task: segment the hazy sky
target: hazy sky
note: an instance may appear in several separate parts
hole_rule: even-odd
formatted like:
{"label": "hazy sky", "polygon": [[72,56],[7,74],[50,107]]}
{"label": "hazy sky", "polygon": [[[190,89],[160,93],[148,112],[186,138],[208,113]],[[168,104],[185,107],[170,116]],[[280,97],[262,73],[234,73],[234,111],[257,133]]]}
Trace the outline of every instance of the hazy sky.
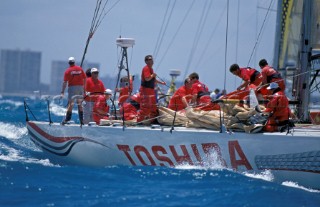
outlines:
{"label": "hazy sky", "polygon": [[[227,0],[216,0],[120,0],[118,4],[107,14],[91,40],[86,58],[90,62],[97,62],[101,64],[100,70],[102,74],[116,75],[118,71],[118,63],[120,50],[115,43],[118,36],[134,38],[136,42],[135,47],[128,49],[129,67],[132,74],[140,74],[141,70],[144,65],[144,56],[159,51],[156,56],[154,68],[160,77],[169,78],[169,69],[180,69],[183,73],[178,79],[182,80],[186,70],[190,73],[194,71],[198,72],[202,81],[208,85],[210,89],[223,88],[224,84],[226,36],[227,10]],[[69,56],[74,56],[77,60],[81,60],[91,24],[96,2],[95,0],[0,0],[0,26],[1,30],[0,49],[16,49],[36,51],[42,52],[41,82],[50,83],[51,60],[67,60]],[[271,1],[273,11],[269,12],[256,52],[253,56],[249,66],[256,67],[259,60],[265,57],[271,64],[273,56],[276,13],[277,0],[243,0],[238,7],[238,0],[229,0],[229,14],[227,65],[226,87],[228,91],[235,89],[235,85],[240,83],[240,79],[231,75],[228,70],[229,66],[237,61],[240,66],[247,66],[249,60],[259,32],[266,15],[268,7]],[[165,17],[167,26],[163,37],[159,34]],[[117,0],[109,0],[107,6],[108,11]],[[171,15],[164,16],[169,3],[169,13],[172,9]],[[162,40],[158,47],[155,46],[160,35]],[[183,20],[190,6],[190,12],[185,20]],[[238,18],[238,9],[240,13]]]}

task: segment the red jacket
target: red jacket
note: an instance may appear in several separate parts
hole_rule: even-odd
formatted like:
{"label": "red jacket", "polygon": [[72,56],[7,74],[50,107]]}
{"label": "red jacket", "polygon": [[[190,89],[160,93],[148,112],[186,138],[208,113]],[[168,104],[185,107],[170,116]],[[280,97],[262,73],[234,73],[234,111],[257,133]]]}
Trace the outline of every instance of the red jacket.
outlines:
{"label": "red jacket", "polygon": [[265,111],[271,113],[273,114],[269,117],[272,119],[277,122],[285,121],[289,119],[290,112],[288,99],[282,91],[281,91],[274,93],[271,99],[267,105]]}
{"label": "red jacket", "polygon": [[[107,114],[109,111],[109,107],[106,102],[106,98],[105,95],[101,95],[97,96],[97,97],[93,107],[93,117],[94,121],[98,124],[100,123],[100,119],[108,119],[108,115]],[[99,112],[98,110],[99,108]]]}
{"label": "red jacket", "polygon": [[191,87],[192,93],[192,95],[196,94],[197,96],[197,105],[211,102],[211,100],[209,90],[207,86],[199,81],[198,79],[197,81],[192,84],[192,89]]}
{"label": "red jacket", "polygon": [[192,90],[185,87],[185,85],[183,85],[175,92],[170,100],[168,107],[169,108],[173,110],[175,110],[179,111],[185,108],[184,103],[183,105],[182,99],[184,96],[189,95],[192,93]]}
{"label": "red jacket", "polygon": [[249,81],[251,85],[252,84],[254,85],[257,86],[261,83],[262,79],[262,77],[261,73],[256,70],[252,68],[240,68],[240,73],[239,77],[243,80],[245,81]]}

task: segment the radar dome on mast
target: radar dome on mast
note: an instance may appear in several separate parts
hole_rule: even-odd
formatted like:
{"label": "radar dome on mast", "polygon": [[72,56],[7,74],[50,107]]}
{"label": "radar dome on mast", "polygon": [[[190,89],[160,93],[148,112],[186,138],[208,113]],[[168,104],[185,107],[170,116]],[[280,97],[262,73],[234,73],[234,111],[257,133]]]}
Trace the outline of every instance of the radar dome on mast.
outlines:
{"label": "radar dome on mast", "polygon": [[134,44],[135,46],[135,40],[132,38],[120,38],[122,37],[116,39],[116,43],[118,46],[127,48],[128,47],[133,47]]}

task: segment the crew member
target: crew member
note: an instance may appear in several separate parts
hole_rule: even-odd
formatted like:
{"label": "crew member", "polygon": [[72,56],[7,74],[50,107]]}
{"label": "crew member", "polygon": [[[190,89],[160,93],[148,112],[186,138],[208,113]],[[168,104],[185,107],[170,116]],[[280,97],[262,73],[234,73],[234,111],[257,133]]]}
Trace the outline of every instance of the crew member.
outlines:
{"label": "crew member", "polygon": [[64,96],[64,92],[68,84],[68,103],[66,115],[64,119],[61,124],[63,125],[70,121],[72,116],[72,111],[74,104],[74,100],[76,99],[78,110],[80,123],[83,124],[83,108],[81,103],[84,92],[84,87],[86,79],[86,76],[83,70],[80,66],[75,65],[75,58],[71,56],[68,60],[69,66],[66,70],[64,74],[64,80],[62,85],[61,96],[62,97]]}
{"label": "crew member", "polygon": [[141,78],[141,84],[140,91],[141,99],[140,108],[137,121],[140,122],[147,119],[151,119],[157,116],[157,107],[156,94],[155,87],[157,83],[159,83],[163,85],[167,84],[164,82],[156,79],[157,75],[156,72],[155,74],[152,67],[154,63],[153,61],[153,57],[151,55],[147,55],[146,57],[145,55],[145,60],[146,66],[142,69]]}
{"label": "crew member", "polygon": [[270,83],[275,82],[276,82],[283,93],[285,90],[285,83],[281,76],[282,75],[273,68],[269,66],[267,61],[265,59],[261,59],[259,62],[259,65],[261,69],[262,81],[259,85],[258,87],[258,91],[260,91],[263,95],[267,95],[267,91],[265,89]]}
{"label": "crew member", "polygon": [[87,78],[85,90],[86,92],[85,98],[84,113],[84,124],[88,124],[89,122],[94,121],[93,119],[92,112],[94,103],[96,100],[98,95],[100,95],[104,93],[106,89],[102,81],[98,79],[99,71],[97,68],[92,68],[91,71],[91,77]]}
{"label": "crew member", "polygon": [[140,106],[141,98],[140,93],[137,93],[131,96],[123,103],[121,108],[120,109],[120,115],[123,115],[125,121],[133,120],[137,118],[138,111],[140,110]]}
{"label": "crew member", "polygon": [[260,85],[260,84],[262,80],[262,75],[258,71],[253,68],[248,67],[244,68],[240,68],[238,64],[232,64],[229,69],[229,70],[232,74],[237,76],[241,78],[243,81],[243,82],[238,88],[237,86],[237,90],[242,90],[240,89],[248,90],[251,88],[255,88]]}
{"label": "crew member", "polygon": [[272,132],[281,131],[287,126],[290,114],[290,110],[287,97],[286,97],[284,93],[276,82],[271,82],[267,89],[272,94],[271,98],[266,107],[266,108],[263,113],[267,114],[269,117],[267,122],[263,129],[268,132]]}
{"label": "crew member", "polygon": [[184,82],[184,85],[182,86],[178,89],[176,91],[171,98],[169,103],[168,108],[173,109],[171,110],[179,111],[184,109],[188,106],[188,102],[191,100],[192,96],[192,92],[191,87],[192,89],[192,84],[189,78],[186,78]]}
{"label": "crew member", "polygon": [[112,95],[112,90],[108,89],[106,89],[103,95],[97,95],[96,100],[94,103],[93,110],[93,119],[99,126],[101,118],[102,119],[109,119],[109,110],[110,108],[107,102],[111,97]]}
{"label": "crew member", "polygon": [[189,75],[189,78],[191,82],[192,86],[191,88],[192,92],[192,98],[191,102],[192,104],[196,104],[198,106],[206,105],[211,102],[210,93],[208,87],[204,84],[199,81],[199,76],[198,74],[194,72]]}
{"label": "crew member", "polygon": [[133,82],[134,76],[132,76],[130,75],[128,80],[128,76],[125,76],[120,79],[120,88],[118,89],[119,88],[115,89],[119,92],[119,97],[118,99],[120,107],[127,99],[131,94],[133,89]]}

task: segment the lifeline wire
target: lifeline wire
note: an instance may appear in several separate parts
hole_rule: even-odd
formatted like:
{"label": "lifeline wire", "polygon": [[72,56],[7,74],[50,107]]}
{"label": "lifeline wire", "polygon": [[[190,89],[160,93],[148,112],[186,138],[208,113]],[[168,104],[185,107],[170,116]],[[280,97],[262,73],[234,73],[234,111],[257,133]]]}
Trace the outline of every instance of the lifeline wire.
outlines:
{"label": "lifeline wire", "polygon": [[264,26],[268,15],[271,9],[270,9],[272,5],[273,1],[274,0],[271,0],[271,1],[266,14],[263,22],[261,27],[257,38],[251,54],[248,62],[247,67],[249,67],[251,60],[255,50],[256,50],[256,47],[259,41],[260,36],[262,32],[262,30]]}

